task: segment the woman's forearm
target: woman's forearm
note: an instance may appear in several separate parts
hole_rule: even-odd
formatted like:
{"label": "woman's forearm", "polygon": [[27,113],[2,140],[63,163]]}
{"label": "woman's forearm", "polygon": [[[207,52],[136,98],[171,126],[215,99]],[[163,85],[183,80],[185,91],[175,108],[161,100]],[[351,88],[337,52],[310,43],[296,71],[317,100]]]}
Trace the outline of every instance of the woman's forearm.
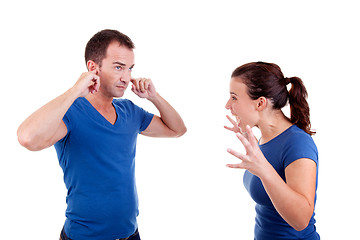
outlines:
{"label": "woman's forearm", "polygon": [[296,230],[298,231],[302,230],[308,226],[311,217],[313,213],[314,207],[314,202],[309,202],[307,198],[299,193],[295,191],[286,183],[284,181],[272,167],[267,174],[265,174],[260,178],[266,191],[272,202],[275,208],[283,219]]}

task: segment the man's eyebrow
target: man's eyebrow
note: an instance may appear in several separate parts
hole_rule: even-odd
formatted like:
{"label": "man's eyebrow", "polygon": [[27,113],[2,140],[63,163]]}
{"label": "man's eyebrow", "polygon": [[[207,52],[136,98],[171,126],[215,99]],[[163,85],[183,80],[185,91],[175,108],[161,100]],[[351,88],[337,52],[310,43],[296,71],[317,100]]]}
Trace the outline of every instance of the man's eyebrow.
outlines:
{"label": "man's eyebrow", "polygon": [[[112,63],[115,65],[125,66],[124,67],[127,65],[121,62],[116,61]],[[134,64],[131,66],[130,67],[131,70],[133,68],[135,64]]]}
{"label": "man's eyebrow", "polygon": [[126,66],[127,65],[121,62],[116,61],[114,62],[113,63],[113,64],[117,64],[122,66]]}
{"label": "man's eyebrow", "polygon": [[238,96],[236,93],[232,92],[229,93],[237,96]]}

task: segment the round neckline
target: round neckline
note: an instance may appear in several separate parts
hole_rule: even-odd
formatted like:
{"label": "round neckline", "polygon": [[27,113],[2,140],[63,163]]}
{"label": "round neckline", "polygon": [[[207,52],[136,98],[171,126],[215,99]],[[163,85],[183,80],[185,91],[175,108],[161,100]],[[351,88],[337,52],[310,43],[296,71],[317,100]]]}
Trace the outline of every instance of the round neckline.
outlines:
{"label": "round neckline", "polygon": [[283,135],[287,133],[291,129],[297,125],[294,125],[296,124],[292,125],[282,132],[270,140],[265,143],[261,144],[260,143],[261,137],[259,140],[259,146],[264,146],[269,144],[279,138]]}

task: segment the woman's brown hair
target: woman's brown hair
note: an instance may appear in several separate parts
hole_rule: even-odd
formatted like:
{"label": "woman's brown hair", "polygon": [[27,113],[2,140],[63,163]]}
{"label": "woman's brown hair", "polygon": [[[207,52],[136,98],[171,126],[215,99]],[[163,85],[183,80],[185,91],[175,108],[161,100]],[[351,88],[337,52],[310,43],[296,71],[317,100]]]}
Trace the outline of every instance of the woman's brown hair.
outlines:
{"label": "woman's brown hair", "polygon": [[[297,77],[285,78],[279,66],[273,63],[259,62],[252,62],[242,65],[234,70],[231,76],[233,78],[240,77],[248,89],[248,95],[254,100],[260,97],[264,97],[271,100],[274,109],[282,109],[289,101],[290,107],[290,121],[309,134],[312,135],[316,133],[315,131],[311,130],[310,115],[310,110],[307,101],[307,91],[301,79]],[[291,83],[290,91],[287,90],[287,85]]]}

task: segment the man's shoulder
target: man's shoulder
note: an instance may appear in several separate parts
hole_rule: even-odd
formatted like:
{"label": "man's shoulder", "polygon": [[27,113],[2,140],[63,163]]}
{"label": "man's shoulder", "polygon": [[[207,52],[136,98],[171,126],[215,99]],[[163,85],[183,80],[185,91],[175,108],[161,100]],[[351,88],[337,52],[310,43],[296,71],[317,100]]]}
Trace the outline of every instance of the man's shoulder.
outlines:
{"label": "man's shoulder", "polygon": [[113,100],[113,104],[118,105],[134,105],[134,104],[131,100],[124,98],[114,98]]}
{"label": "man's shoulder", "polygon": [[138,113],[141,108],[132,102],[131,100],[123,98],[118,98],[120,99],[114,99],[113,102],[114,107],[121,111],[121,112],[130,113]]}

